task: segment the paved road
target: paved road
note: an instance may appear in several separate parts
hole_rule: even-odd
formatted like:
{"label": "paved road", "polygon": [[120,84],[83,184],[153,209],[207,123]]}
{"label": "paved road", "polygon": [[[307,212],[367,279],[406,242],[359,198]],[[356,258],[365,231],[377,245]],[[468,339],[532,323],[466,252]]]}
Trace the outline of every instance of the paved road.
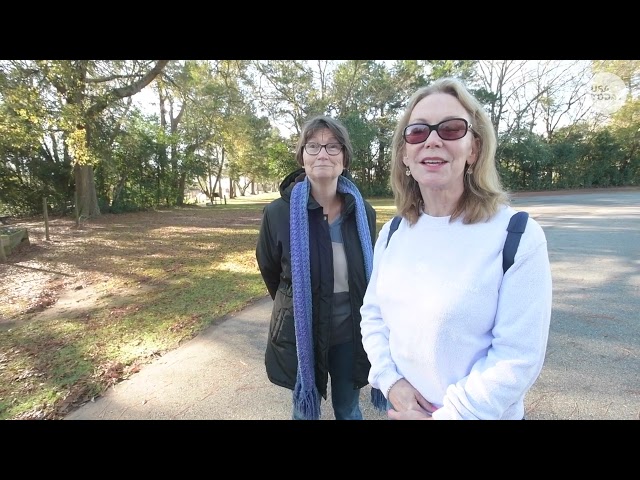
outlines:
{"label": "paved road", "polygon": [[[631,191],[553,195],[516,198],[513,203],[516,208],[528,211],[543,227],[547,236],[552,269],[554,297],[551,327],[546,360],[540,377],[527,397],[527,415],[529,419],[640,419],[640,191]],[[271,305],[270,297],[265,297],[244,310],[222,319],[195,338],[143,368],[140,372],[110,389],[101,397],[84,405],[67,416],[68,420],[111,419],[290,419],[290,391],[273,385],[266,379],[263,358]],[[368,400],[370,390],[366,387],[361,395],[365,419],[386,419],[385,415],[374,411]],[[323,419],[331,419],[329,405],[323,402]]]}

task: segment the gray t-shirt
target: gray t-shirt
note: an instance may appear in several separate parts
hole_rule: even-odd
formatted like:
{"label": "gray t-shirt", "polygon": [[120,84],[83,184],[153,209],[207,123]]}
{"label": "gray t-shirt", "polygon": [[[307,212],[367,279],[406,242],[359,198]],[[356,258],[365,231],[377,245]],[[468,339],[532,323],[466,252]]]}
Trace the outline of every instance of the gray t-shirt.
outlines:
{"label": "gray t-shirt", "polygon": [[333,314],[331,326],[331,338],[330,345],[335,345],[347,342],[353,340],[353,325],[350,302],[348,278],[348,270],[345,251],[341,231],[341,227],[343,219],[341,214],[329,225],[333,251],[334,283],[333,306]]}

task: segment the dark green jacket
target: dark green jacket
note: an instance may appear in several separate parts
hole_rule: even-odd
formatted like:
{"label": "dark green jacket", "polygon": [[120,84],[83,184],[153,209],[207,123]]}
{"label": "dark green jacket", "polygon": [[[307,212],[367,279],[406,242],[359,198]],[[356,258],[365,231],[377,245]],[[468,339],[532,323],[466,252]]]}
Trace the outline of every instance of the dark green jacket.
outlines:
{"label": "dark green jacket", "polygon": [[[265,207],[256,249],[257,263],[269,293],[274,301],[265,356],[265,365],[269,380],[274,384],[291,389],[295,387],[297,366],[296,344],[293,308],[291,269],[289,199],[294,182],[304,180],[304,170],[300,169],[286,176],[280,186],[281,198],[275,200]],[[310,195],[308,204],[309,216],[310,260],[312,295],[312,313],[316,385],[321,395],[327,399],[328,359],[334,278],[333,267],[333,252],[328,223],[324,218],[322,207]],[[361,388],[367,385],[370,365],[362,344],[360,328],[360,310],[367,285],[362,251],[356,225],[355,198],[349,194],[344,194],[342,234],[348,267],[348,275],[355,344],[354,388]],[[376,212],[365,200],[365,205],[373,248],[376,232]],[[341,174],[351,180],[349,173],[345,171]]]}

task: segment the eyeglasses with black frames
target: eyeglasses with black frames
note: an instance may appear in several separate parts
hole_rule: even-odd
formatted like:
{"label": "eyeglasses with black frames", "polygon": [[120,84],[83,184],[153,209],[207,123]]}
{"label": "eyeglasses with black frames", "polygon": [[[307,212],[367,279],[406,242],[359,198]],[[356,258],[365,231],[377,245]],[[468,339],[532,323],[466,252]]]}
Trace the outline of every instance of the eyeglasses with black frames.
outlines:
{"label": "eyeglasses with black frames", "polygon": [[451,118],[443,121],[437,124],[432,125],[425,123],[416,123],[408,125],[403,132],[403,138],[409,144],[418,144],[427,140],[431,132],[435,130],[440,138],[448,141],[457,140],[463,138],[470,129],[473,133],[472,125],[466,120],[462,118]]}
{"label": "eyeglasses with black frames", "polygon": [[307,153],[311,155],[317,155],[321,150],[324,147],[327,153],[332,156],[338,155],[342,150],[344,146],[340,143],[335,143],[321,144],[314,142],[309,142],[304,145],[304,148]]}

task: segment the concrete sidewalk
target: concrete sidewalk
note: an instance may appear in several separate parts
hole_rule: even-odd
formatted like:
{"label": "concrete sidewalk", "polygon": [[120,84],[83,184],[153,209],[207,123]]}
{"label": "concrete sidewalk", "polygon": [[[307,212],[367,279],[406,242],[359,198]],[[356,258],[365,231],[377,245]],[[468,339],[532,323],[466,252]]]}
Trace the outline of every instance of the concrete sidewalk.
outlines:
{"label": "concrete sidewalk", "polygon": [[[272,301],[268,296],[257,301],[248,307],[217,322],[198,336],[143,368],[129,379],[116,385],[95,401],[86,404],[67,416],[66,420],[120,419],[219,419],[266,420],[289,419],[291,415],[291,390],[273,385],[267,378],[264,363],[264,351],[266,344]],[[370,386],[362,389],[362,408],[365,419],[385,419],[386,415],[374,410],[369,400]],[[322,402],[322,419],[333,419],[330,403]]]}
{"label": "concrete sidewalk", "polygon": [[[517,209],[526,210],[541,224],[547,237],[552,268],[554,300],[547,356],[541,375],[526,399],[527,419],[640,419],[640,191],[613,193],[583,193],[517,198],[513,203]],[[116,385],[99,398],[82,406],[67,416],[68,420],[121,419],[225,419],[264,420],[289,419],[291,414],[291,391],[271,384],[266,377],[264,358],[272,300],[266,296],[242,311],[221,319],[198,336],[143,368],[129,379]],[[386,415],[374,410],[369,400],[370,391],[369,387],[362,390],[362,406],[365,419],[386,419]],[[322,401],[322,419],[332,419],[332,410],[329,403]]]}

